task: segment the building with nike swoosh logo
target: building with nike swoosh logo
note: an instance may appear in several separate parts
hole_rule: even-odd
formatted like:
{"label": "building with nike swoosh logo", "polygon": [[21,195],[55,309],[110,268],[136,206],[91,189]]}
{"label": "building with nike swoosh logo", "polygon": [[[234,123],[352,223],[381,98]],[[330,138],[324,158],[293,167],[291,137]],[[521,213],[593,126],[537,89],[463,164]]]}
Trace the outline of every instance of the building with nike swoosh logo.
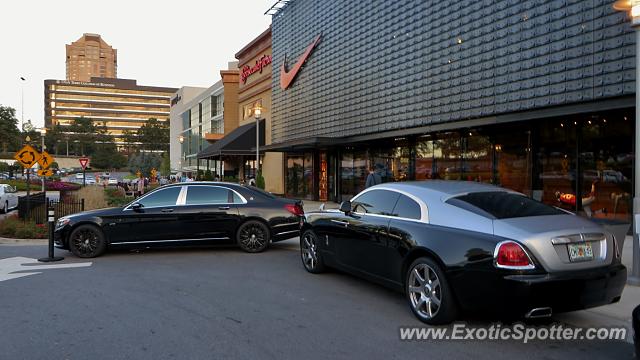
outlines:
{"label": "building with nike swoosh logo", "polygon": [[[555,0],[540,2],[513,0],[475,0],[463,1],[383,0],[374,2],[293,0],[277,3],[272,9],[272,45],[274,70],[271,80],[271,143],[266,150],[283,152],[285,195],[295,198],[336,201],[346,200],[363,189],[369,170],[378,172],[384,182],[435,179],[455,179],[492,183],[520,191],[546,203],[576,212],[630,221],[631,213],[635,87],[635,35],[624,14],[612,10],[613,0],[592,2]],[[560,203],[557,194],[580,194],[574,206]],[[321,38],[309,53],[309,47],[320,34]],[[589,203],[582,206],[581,199],[589,197]]]}

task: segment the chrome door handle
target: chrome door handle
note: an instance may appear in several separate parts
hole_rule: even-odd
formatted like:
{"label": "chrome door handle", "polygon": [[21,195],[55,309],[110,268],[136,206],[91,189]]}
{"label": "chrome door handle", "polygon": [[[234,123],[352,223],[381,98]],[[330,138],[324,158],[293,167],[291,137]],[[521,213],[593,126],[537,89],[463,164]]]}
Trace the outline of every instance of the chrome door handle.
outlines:
{"label": "chrome door handle", "polygon": [[161,212],[164,213],[170,213],[174,211],[174,209],[168,208],[166,209],[162,209]]}
{"label": "chrome door handle", "polygon": [[344,226],[345,226],[345,227],[349,225],[349,222],[337,220],[332,220],[330,221]]}
{"label": "chrome door handle", "polygon": [[219,206],[218,209],[223,210],[229,210],[230,208],[230,206]]}

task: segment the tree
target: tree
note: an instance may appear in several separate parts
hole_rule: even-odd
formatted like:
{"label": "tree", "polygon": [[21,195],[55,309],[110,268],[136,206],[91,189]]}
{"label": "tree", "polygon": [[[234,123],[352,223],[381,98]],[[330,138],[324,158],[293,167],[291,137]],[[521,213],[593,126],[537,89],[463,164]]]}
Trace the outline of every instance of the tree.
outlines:
{"label": "tree", "polygon": [[51,154],[59,154],[59,150],[61,149],[61,145],[63,150],[66,148],[66,144],[64,130],[60,125],[55,125],[47,130],[45,137],[45,143],[47,151]]}
{"label": "tree", "polygon": [[72,133],[69,140],[73,143],[72,148],[76,155],[92,155],[95,149],[96,142],[98,137],[97,133],[99,130],[89,118],[80,117],[74,120],[68,127],[68,132]]}
{"label": "tree", "polygon": [[21,144],[20,133],[17,125],[19,120],[15,116],[15,109],[0,105],[0,150],[4,153],[9,152],[18,151]]}
{"label": "tree", "polygon": [[126,151],[127,154],[131,154],[136,151],[138,150],[138,146],[137,141],[138,143],[137,133],[129,130],[124,130],[122,133],[121,138],[124,143],[125,143]]}
{"label": "tree", "polygon": [[145,176],[149,176],[152,168],[159,168],[163,159],[158,154],[152,153],[138,152],[130,156],[128,164],[129,170],[131,173],[135,173],[139,171]]}
{"label": "tree", "polygon": [[150,118],[143,126],[138,129],[137,133],[139,142],[141,142],[141,149],[151,151],[169,151],[169,137],[170,131],[167,121],[160,122],[155,118]]}
{"label": "tree", "polygon": [[91,159],[92,167],[102,169],[119,169],[123,168],[127,166],[127,160],[125,156],[118,151],[114,143],[100,143],[97,147]]}
{"label": "tree", "polygon": [[165,151],[162,155],[162,162],[160,168],[160,173],[165,176],[170,176],[171,172],[170,163],[170,158],[168,153]]}

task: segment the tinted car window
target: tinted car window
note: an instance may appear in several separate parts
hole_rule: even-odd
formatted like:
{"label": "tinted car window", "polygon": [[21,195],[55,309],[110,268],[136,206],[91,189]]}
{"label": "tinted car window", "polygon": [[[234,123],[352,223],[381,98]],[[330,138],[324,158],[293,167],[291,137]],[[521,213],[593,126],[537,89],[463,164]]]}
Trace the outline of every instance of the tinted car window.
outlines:
{"label": "tinted car window", "polygon": [[181,187],[170,187],[170,188],[159,190],[150,194],[147,196],[139,200],[138,203],[142,204],[145,207],[171,206],[176,204],[178,196],[181,190]]}
{"label": "tinted car window", "polygon": [[383,190],[372,190],[358,197],[352,203],[352,211],[360,213],[367,213],[385,215],[391,215],[394,207],[399,196],[399,194],[391,191]]}
{"label": "tinted car window", "polygon": [[412,199],[407,196],[401,194],[399,198],[393,211],[393,215],[404,218],[413,219],[421,219],[421,210],[419,204]]}
{"label": "tinted car window", "polygon": [[227,204],[233,202],[232,192],[228,188],[213,186],[189,186],[187,191],[186,204],[189,205],[212,204]]}
{"label": "tinted car window", "polygon": [[486,217],[496,219],[502,219],[533,216],[555,215],[564,214],[562,211],[534,200],[522,195],[505,192],[479,192],[477,193],[472,193],[447,200],[447,203],[467,210]]}

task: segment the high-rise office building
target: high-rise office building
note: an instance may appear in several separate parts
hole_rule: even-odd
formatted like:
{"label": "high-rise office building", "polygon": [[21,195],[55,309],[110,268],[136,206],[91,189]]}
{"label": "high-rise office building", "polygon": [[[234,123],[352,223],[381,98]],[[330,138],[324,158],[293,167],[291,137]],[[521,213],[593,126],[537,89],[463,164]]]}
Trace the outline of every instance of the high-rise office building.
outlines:
{"label": "high-rise office building", "polygon": [[100,35],[85,33],[80,39],[66,46],[66,79],[74,81],[89,82],[92,77],[113,78],[117,78],[117,50],[113,48],[102,39]]}
{"label": "high-rise office building", "polygon": [[134,133],[152,117],[162,122],[169,121],[171,96],[179,89],[163,87],[138,85],[136,80],[126,79],[99,78],[93,77],[90,82],[84,82],[64,80],[44,80],[45,114],[45,126],[49,128],[59,124],[63,129],[71,126],[76,119],[81,118],[91,119],[98,126],[105,125],[109,134],[120,149],[124,149],[126,144],[123,138],[126,131]]}

